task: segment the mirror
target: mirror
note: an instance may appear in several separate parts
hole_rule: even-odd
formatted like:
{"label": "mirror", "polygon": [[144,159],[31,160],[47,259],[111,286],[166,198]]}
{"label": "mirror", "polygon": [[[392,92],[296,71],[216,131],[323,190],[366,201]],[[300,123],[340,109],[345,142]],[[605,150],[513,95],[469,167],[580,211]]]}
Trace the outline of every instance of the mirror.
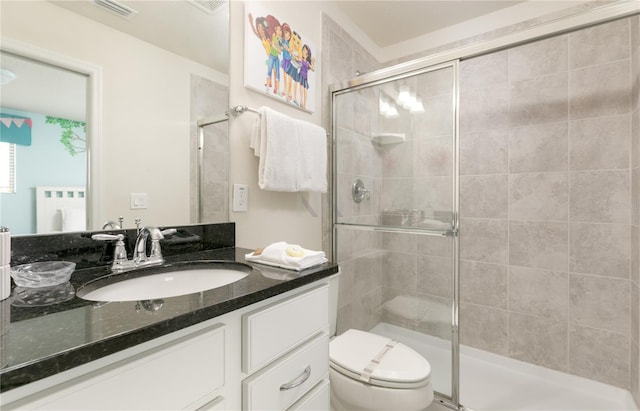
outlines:
{"label": "mirror", "polygon": [[[229,6],[227,1],[207,2],[194,0],[174,1],[113,1],[100,2],[128,8],[132,15],[125,18],[96,5],[97,1],[1,1],[0,6],[1,66],[19,61],[41,68],[63,72],[79,80],[86,88],[80,94],[79,106],[85,109],[85,117],[59,113],[59,108],[75,94],[69,86],[50,93],[41,85],[34,91],[20,91],[17,95],[30,98],[31,103],[9,101],[9,86],[20,84],[21,74],[17,72],[15,81],[0,86],[0,105],[3,114],[35,113],[44,117],[63,118],[86,123],[86,173],[74,169],[69,175],[85,174],[83,178],[29,182],[20,172],[22,166],[32,175],[51,176],[39,162],[16,150],[16,191],[27,190],[33,199],[36,195],[36,186],[62,187],[88,185],[85,197],[87,229],[101,229],[104,223],[122,216],[125,229],[135,227],[135,219],[140,217],[142,225],[181,225],[201,222],[214,223],[228,221],[228,145],[226,121],[202,128],[204,147],[198,150],[199,129],[198,120],[224,114],[228,108],[228,36]],[[1,193],[0,199],[0,224],[12,228],[18,220],[12,209],[29,218],[35,228],[37,211],[34,202],[22,207],[6,207],[4,198],[17,195]],[[71,205],[54,205],[49,218],[58,218],[55,231],[62,231],[60,219],[69,220]],[[38,106],[49,93],[58,98],[49,110]],[[203,160],[202,184],[198,184],[198,158]],[[11,229],[12,234],[30,234],[37,230],[33,229]],[[199,220],[199,204],[205,204],[204,220]],[[47,125],[63,132],[60,122]],[[66,167],[73,157],[58,161]],[[211,201],[199,201],[198,192]],[[81,128],[72,130],[76,134],[83,134]],[[32,128],[34,145],[36,129]]]}

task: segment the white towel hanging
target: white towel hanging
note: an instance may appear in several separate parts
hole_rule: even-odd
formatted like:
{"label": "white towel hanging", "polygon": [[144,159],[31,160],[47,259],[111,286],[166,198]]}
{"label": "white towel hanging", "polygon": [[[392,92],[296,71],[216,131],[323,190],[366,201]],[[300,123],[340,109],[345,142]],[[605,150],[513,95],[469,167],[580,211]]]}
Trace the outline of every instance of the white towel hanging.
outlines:
{"label": "white towel hanging", "polygon": [[294,119],[267,107],[260,107],[260,114],[252,130],[250,141],[250,147],[259,158],[259,169],[258,184],[261,189],[271,191],[294,192],[320,192],[325,193],[327,189],[327,164],[326,131],[321,127],[305,121]]}

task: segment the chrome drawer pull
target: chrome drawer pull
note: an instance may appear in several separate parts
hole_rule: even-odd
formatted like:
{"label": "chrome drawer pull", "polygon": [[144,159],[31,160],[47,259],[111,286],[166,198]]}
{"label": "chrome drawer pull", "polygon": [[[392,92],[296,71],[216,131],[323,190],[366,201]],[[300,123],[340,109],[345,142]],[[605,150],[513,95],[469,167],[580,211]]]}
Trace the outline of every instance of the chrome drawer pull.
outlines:
{"label": "chrome drawer pull", "polygon": [[283,391],[292,389],[301,385],[310,377],[311,373],[311,367],[307,366],[301,375],[297,377],[292,381],[288,383],[286,383],[280,386],[280,391]]}

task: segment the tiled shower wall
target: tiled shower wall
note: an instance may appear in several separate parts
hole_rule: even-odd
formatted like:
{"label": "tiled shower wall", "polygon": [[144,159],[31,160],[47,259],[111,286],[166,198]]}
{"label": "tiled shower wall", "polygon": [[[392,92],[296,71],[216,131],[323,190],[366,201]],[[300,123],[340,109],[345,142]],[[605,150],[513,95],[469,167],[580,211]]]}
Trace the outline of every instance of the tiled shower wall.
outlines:
{"label": "tiled shower wall", "polygon": [[[471,59],[460,63],[461,336],[463,344],[630,389],[638,402],[639,257],[640,173],[638,94],[638,16]],[[367,329],[383,320],[447,338],[448,330],[429,318],[438,317],[450,294],[450,243],[445,239],[342,229],[338,231],[338,256],[343,272],[339,305],[339,331],[352,327]],[[376,192],[392,181],[385,178],[384,153],[369,149],[351,150],[353,157],[339,167],[338,186],[347,186],[355,175],[369,179]],[[378,111],[355,99],[348,107],[351,120],[345,122],[354,137],[350,144],[365,144],[355,136],[372,131],[362,117]],[[384,197],[369,211],[338,204],[356,222],[374,222],[389,199]],[[338,41],[351,42],[329,19],[324,25],[333,36],[325,48]],[[325,67],[337,66],[340,57],[325,49]],[[405,313],[401,318],[393,314],[399,305]],[[418,298],[393,300],[401,294]],[[370,169],[357,168],[364,163]]]}
{"label": "tiled shower wall", "polygon": [[630,22],[631,36],[631,79],[632,85],[631,108],[631,218],[631,312],[630,340],[631,356],[631,392],[635,400],[636,404],[640,404],[640,356],[639,352],[640,300],[639,293],[640,275],[640,16],[636,16]]}
{"label": "tiled shower wall", "polygon": [[461,343],[625,388],[630,385],[630,205],[631,187],[629,151],[631,146],[630,19],[626,19],[471,59],[460,63],[460,173]]}

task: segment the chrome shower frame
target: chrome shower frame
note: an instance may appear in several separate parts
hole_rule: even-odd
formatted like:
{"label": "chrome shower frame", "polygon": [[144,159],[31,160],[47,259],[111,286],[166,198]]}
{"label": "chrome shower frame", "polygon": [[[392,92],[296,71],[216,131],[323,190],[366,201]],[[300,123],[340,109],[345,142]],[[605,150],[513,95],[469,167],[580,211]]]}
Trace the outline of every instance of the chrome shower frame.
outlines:
{"label": "chrome shower frame", "polygon": [[451,331],[451,396],[435,392],[437,402],[454,409],[459,409],[459,334],[458,330],[459,284],[459,217],[459,204],[458,187],[459,173],[458,148],[459,144],[458,121],[458,60],[432,65],[401,65],[362,75],[344,85],[335,85],[330,89],[331,119],[333,188],[337,187],[337,125],[335,121],[337,111],[336,98],[341,95],[363,89],[443,69],[451,68],[453,72],[452,104],[453,108],[452,122],[453,126],[453,164],[452,177],[453,183],[452,216],[451,227],[444,229],[421,229],[338,223],[335,218],[337,214],[337,196],[334,189],[331,193],[332,208],[331,212],[333,256],[337,256],[337,227],[341,226],[353,229],[381,232],[404,233],[444,237],[450,237],[453,244],[452,263],[452,286]]}

